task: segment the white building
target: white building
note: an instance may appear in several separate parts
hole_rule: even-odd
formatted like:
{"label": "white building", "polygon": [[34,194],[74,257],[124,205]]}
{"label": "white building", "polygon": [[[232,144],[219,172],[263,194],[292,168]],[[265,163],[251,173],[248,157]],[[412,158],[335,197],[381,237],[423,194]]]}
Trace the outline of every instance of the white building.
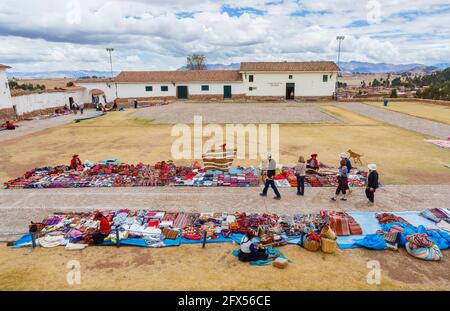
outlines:
{"label": "white building", "polygon": [[114,79],[92,79],[78,80],[76,84],[85,88],[84,96],[85,102],[91,102],[92,95],[104,93],[109,101],[115,98],[122,99],[185,99],[197,100],[250,99],[285,99],[308,98],[332,98],[335,91],[336,78],[339,68],[334,62],[322,61],[318,62],[247,62],[241,63],[240,70],[146,71],[130,71],[122,72]]}
{"label": "white building", "polygon": [[3,119],[8,119],[13,117],[14,116],[14,112],[10,91],[6,74],[6,70],[12,67],[0,64],[0,121],[1,123]]}

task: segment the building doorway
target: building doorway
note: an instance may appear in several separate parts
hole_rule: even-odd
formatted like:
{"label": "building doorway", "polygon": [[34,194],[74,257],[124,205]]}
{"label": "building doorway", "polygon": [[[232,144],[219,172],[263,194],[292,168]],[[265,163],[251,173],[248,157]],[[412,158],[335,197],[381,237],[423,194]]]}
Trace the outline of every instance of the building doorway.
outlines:
{"label": "building doorway", "polygon": [[286,99],[289,100],[294,100],[295,98],[295,83],[287,83],[286,86]]}
{"label": "building doorway", "polygon": [[188,99],[188,86],[177,86],[177,98],[180,99]]}
{"label": "building doorway", "polygon": [[227,85],[225,85],[224,88],[224,99],[231,99],[232,97],[232,91],[231,86]]}

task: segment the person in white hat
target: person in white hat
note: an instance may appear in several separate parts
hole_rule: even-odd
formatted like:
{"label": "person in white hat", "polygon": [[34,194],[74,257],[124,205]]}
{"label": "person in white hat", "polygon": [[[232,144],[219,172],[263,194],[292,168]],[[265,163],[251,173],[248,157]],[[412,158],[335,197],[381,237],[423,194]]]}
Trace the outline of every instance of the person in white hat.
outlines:
{"label": "person in white hat", "polygon": [[374,195],[376,190],[379,186],[379,182],[378,181],[379,177],[376,164],[369,164],[368,166],[369,170],[369,174],[367,179],[366,188],[365,192],[370,204],[374,204]]}

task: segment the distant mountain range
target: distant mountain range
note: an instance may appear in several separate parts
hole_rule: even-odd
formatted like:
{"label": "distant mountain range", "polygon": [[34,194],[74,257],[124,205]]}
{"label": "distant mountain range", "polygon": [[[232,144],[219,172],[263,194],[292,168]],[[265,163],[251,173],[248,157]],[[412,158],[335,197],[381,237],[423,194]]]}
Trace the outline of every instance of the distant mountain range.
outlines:
{"label": "distant mountain range", "polygon": [[[340,66],[343,72],[350,73],[399,73],[403,72],[422,73],[429,73],[450,67],[450,63],[441,63],[430,66],[417,63],[405,64],[375,63],[352,61],[348,62],[340,62]],[[85,77],[110,77],[111,73],[108,71],[81,70],[77,71],[60,71],[38,72],[18,72],[8,71],[7,75],[9,79],[15,78],[18,79],[59,79],[63,78],[78,79]],[[237,63],[227,64],[207,64],[207,70],[239,70],[241,64]],[[187,70],[186,65],[177,70]],[[114,76],[120,72],[113,72]]]}
{"label": "distant mountain range", "polygon": [[[61,79],[65,78],[74,79],[79,79],[85,77],[99,77],[97,78],[110,77],[112,72],[107,71],[83,70],[77,71],[59,71],[37,72],[19,72],[7,71],[7,77],[10,79],[44,79]],[[118,74],[118,72],[113,72],[114,76]]]}

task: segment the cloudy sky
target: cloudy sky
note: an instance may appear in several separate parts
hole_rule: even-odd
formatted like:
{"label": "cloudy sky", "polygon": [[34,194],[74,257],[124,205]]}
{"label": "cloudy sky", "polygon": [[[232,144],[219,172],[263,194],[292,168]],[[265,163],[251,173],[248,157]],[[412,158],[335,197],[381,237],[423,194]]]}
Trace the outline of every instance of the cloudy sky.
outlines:
{"label": "cloudy sky", "polygon": [[82,69],[109,70],[109,61],[105,47],[115,47],[114,58],[115,70],[134,70],[175,69],[185,64],[185,57],[192,53],[206,54],[209,63],[228,63],[259,60],[336,60],[337,48],[336,35],[344,35],[342,61],[354,60],[375,62],[436,64],[450,62],[450,1],[420,0],[409,1],[393,0],[237,0],[147,0],[122,0],[118,1],[86,0],[0,0],[0,63],[11,65],[14,71],[78,70]]}

